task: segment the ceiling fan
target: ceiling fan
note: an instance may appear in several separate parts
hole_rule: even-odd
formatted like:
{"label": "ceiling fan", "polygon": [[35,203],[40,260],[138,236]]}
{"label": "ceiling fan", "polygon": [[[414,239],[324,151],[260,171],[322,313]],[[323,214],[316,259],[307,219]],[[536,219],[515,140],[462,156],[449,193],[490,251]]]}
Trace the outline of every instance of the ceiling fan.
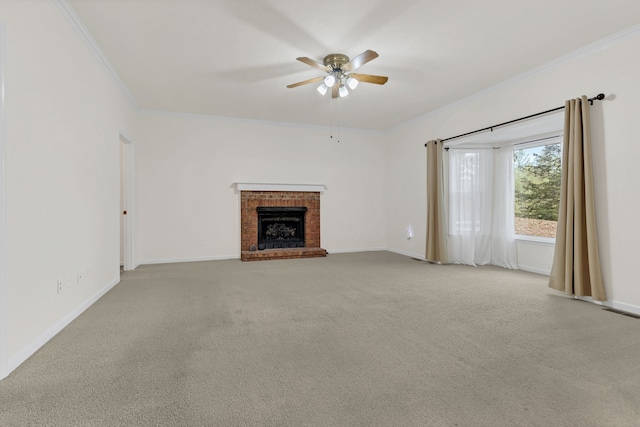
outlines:
{"label": "ceiling fan", "polygon": [[354,70],[379,56],[375,51],[367,50],[351,60],[347,55],[337,53],[327,55],[324,59],[322,64],[307,57],[298,57],[297,60],[328,73],[326,75],[288,85],[288,89],[316,82],[324,81],[317,89],[323,96],[331,87],[332,91],[332,98],[343,97],[349,95],[348,87],[352,90],[356,88],[359,82],[371,83],[382,85],[388,81],[388,77],[365,74],[353,73]]}

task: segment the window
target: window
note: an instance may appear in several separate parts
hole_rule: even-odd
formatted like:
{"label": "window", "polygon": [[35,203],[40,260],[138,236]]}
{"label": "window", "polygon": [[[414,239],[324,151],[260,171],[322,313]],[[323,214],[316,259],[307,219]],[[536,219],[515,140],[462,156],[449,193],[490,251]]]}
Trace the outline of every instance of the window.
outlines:
{"label": "window", "polygon": [[561,182],[561,145],[558,137],[545,145],[527,146],[513,151],[515,191],[514,200],[515,224],[515,233],[521,235],[555,238],[556,234]]}

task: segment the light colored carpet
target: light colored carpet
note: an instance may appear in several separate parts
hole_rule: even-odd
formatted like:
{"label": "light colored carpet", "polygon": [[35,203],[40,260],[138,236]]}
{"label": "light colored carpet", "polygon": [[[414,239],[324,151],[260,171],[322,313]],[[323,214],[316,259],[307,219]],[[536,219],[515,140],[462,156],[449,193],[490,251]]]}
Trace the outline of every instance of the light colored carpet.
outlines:
{"label": "light colored carpet", "polygon": [[437,266],[388,252],[333,254],[325,258],[244,263],[237,260],[145,266],[123,274],[122,282],[0,383],[0,426],[129,426],[146,425],[175,426],[640,426],[640,320],[608,312],[593,304],[573,300],[547,289],[545,276],[491,267]]}

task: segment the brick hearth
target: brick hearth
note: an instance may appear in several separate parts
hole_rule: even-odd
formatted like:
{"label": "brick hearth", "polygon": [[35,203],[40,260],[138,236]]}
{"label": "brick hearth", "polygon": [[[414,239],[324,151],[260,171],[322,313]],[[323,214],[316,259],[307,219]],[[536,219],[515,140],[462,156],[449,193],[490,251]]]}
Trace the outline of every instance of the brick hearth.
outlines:
{"label": "brick hearth", "polygon": [[[241,191],[241,260],[245,261],[260,260],[320,257],[326,256],[326,250],[320,248],[320,192],[274,191]],[[256,210],[257,206],[272,207],[280,206],[291,207],[307,207],[305,222],[305,248],[273,249],[250,251],[252,244],[257,247],[258,233],[258,215]]]}

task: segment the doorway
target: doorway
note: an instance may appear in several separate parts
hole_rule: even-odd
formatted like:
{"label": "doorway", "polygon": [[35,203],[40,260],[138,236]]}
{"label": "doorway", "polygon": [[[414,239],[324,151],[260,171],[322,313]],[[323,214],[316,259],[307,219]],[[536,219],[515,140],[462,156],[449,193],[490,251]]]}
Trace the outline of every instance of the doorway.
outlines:
{"label": "doorway", "polygon": [[133,229],[133,225],[131,209],[133,192],[132,189],[132,144],[129,139],[120,134],[119,148],[120,180],[120,250],[120,272],[131,270],[134,268],[133,263],[133,244],[132,239]]}

